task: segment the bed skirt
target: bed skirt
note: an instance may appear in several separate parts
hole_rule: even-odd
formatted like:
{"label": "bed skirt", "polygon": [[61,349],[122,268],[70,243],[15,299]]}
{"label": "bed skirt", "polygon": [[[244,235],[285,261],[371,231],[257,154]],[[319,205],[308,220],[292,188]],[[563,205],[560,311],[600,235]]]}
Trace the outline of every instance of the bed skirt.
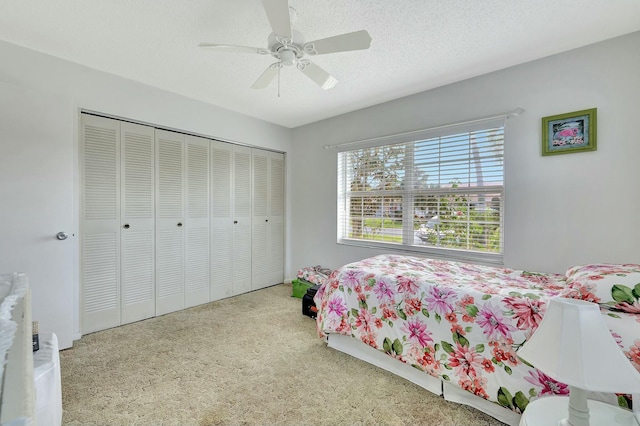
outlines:
{"label": "bed skirt", "polygon": [[519,414],[467,392],[452,384],[433,377],[402,362],[392,358],[354,338],[337,334],[328,334],[326,338],[328,346],[383,369],[412,382],[417,385],[437,395],[443,395],[446,400],[470,406],[479,410],[495,418],[504,423],[514,426],[519,424],[520,418]]}

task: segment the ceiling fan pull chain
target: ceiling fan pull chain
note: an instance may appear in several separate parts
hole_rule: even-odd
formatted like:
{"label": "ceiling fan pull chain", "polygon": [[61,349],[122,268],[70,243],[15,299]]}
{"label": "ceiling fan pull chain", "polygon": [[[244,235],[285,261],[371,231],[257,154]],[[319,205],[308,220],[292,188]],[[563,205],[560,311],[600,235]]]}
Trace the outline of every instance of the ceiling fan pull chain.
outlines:
{"label": "ceiling fan pull chain", "polygon": [[280,72],[282,67],[280,65],[278,68],[278,92],[277,96],[279,99],[280,95]]}

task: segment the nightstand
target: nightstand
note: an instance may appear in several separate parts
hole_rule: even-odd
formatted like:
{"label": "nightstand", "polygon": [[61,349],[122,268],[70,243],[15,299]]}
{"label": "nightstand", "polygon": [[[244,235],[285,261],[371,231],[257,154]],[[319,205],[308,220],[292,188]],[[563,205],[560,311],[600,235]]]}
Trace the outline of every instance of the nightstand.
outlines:
{"label": "nightstand", "polygon": [[[541,398],[529,403],[522,416],[519,425],[522,426],[546,426],[557,425],[560,420],[568,416],[568,407],[569,397],[551,396]],[[593,400],[588,400],[590,419],[590,426],[613,426],[617,425],[634,426],[639,426],[632,412],[613,405]]]}

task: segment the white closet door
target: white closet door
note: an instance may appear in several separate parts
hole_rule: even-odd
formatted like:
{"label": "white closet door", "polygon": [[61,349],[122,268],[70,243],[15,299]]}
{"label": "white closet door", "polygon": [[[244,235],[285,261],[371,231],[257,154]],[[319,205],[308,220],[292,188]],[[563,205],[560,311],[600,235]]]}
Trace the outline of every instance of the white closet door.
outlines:
{"label": "white closet door", "polygon": [[216,141],[211,141],[211,259],[211,285],[210,300],[213,301],[233,296],[233,238],[232,183],[233,179],[232,170],[233,144]]}
{"label": "white closet door", "polygon": [[252,153],[252,236],[251,242],[252,246],[252,289],[254,290],[266,287],[270,285],[269,279],[270,267],[269,263],[270,259],[269,228],[270,228],[269,217],[270,186],[269,173],[270,152],[253,148]]}
{"label": "white closet door", "polygon": [[248,292],[252,290],[251,281],[251,250],[252,243],[251,220],[251,148],[238,146],[234,146],[233,151],[233,262],[233,294],[239,294]]}
{"label": "white closet door", "polygon": [[185,244],[186,248],[185,265],[185,308],[209,302],[210,296],[210,257],[209,246],[210,242],[209,227],[210,223],[209,214],[209,140],[191,136],[186,136],[186,224],[186,237]]}
{"label": "white closet door", "polygon": [[81,318],[82,333],[88,333],[120,325],[120,246],[119,242],[120,212],[120,123],[114,120],[82,114],[81,118],[82,130],[80,147],[81,181],[81,285],[82,289]]}
{"label": "white closet door", "polygon": [[155,316],[155,255],[154,232],[154,128],[130,123],[121,122],[121,165],[122,171],[121,184],[121,270],[122,312],[122,323],[126,324]]}
{"label": "white closet door", "polygon": [[183,309],[185,305],[184,294],[184,196],[184,135],[161,130],[155,130],[156,148],[156,243],[156,316]]}
{"label": "white closet door", "polygon": [[269,159],[270,163],[269,190],[269,206],[270,204],[269,225],[269,285],[278,284],[284,282],[284,241],[285,236],[284,221],[285,192],[284,181],[285,171],[284,154],[276,153],[270,153]]}

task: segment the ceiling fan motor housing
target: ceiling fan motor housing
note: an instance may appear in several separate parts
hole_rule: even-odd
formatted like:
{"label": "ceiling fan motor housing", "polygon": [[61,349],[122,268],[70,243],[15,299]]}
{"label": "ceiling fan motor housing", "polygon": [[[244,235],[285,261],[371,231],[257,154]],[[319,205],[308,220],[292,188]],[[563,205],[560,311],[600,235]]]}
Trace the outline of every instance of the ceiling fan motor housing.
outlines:
{"label": "ceiling fan motor housing", "polygon": [[270,54],[284,65],[289,66],[293,65],[296,61],[304,56],[303,44],[304,44],[303,38],[300,32],[293,30],[291,39],[274,33],[271,33],[268,38],[268,47]]}

